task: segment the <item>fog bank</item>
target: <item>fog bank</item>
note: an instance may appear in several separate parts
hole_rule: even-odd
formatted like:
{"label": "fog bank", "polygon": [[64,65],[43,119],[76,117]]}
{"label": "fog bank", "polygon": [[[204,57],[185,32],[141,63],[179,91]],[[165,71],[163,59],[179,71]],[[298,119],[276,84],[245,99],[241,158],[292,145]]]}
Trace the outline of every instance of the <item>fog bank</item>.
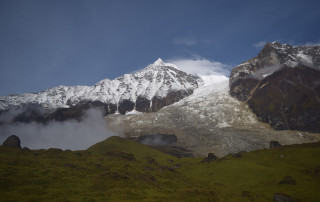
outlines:
{"label": "fog bank", "polygon": [[40,149],[55,148],[75,150],[81,150],[86,149],[96,143],[116,134],[107,129],[103,116],[103,112],[99,109],[95,108],[91,108],[85,112],[85,114],[80,122],[75,120],[69,120],[61,122],[54,121],[44,124],[35,122],[29,123],[17,123],[1,125],[0,128],[0,145],[9,136],[13,134],[18,136],[20,138],[22,147],[27,147],[31,149]]}

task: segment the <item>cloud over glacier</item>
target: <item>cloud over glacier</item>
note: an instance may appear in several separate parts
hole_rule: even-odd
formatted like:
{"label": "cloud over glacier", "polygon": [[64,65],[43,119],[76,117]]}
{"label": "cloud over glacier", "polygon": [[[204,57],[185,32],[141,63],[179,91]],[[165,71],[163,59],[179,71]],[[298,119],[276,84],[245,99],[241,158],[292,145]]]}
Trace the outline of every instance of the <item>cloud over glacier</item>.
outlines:
{"label": "cloud over glacier", "polygon": [[229,65],[225,64],[219,62],[206,59],[199,56],[195,56],[192,58],[174,58],[166,60],[170,63],[177,65],[178,68],[190,74],[201,75],[223,75],[229,77],[230,73],[230,69],[233,68]]}

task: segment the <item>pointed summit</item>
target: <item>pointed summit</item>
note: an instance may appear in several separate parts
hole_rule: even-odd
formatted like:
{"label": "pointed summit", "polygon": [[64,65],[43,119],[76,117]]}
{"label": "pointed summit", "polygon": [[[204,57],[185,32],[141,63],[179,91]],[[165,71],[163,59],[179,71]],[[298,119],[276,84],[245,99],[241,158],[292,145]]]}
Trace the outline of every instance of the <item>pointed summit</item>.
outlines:
{"label": "pointed summit", "polygon": [[153,64],[153,65],[158,66],[164,66],[165,64],[161,58],[158,58]]}

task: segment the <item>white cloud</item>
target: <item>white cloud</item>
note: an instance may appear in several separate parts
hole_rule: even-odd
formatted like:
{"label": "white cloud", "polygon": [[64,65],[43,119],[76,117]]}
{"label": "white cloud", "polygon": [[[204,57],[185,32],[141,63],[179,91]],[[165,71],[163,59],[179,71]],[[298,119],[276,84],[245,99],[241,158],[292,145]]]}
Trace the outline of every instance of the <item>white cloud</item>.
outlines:
{"label": "white cloud", "polygon": [[175,58],[167,60],[170,63],[177,65],[178,68],[190,74],[203,75],[223,75],[229,77],[230,73],[230,70],[231,66],[219,62],[213,61],[194,55],[194,57],[192,58]]}
{"label": "white cloud", "polygon": [[302,45],[304,46],[320,46],[320,42],[307,42]]}
{"label": "white cloud", "polygon": [[186,37],[175,38],[173,41],[173,42],[175,45],[179,45],[192,46],[197,44],[198,43],[196,39],[197,38],[195,38],[192,36],[188,36]]}
{"label": "white cloud", "polygon": [[265,46],[266,42],[265,41],[261,41],[253,45],[255,47],[259,49],[263,48]]}

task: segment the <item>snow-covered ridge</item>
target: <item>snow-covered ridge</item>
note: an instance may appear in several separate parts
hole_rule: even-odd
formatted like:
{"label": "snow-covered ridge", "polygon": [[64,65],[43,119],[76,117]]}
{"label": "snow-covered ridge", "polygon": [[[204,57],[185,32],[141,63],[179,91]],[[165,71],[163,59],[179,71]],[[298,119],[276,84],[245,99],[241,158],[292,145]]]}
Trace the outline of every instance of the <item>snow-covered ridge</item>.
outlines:
{"label": "snow-covered ridge", "polygon": [[245,75],[250,75],[262,78],[273,73],[273,72],[278,70],[284,65],[295,68],[302,64],[320,70],[320,46],[300,46],[294,47],[288,44],[282,44],[278,42],[273,42],[271,43],[267,43],[258,56],[235,67],[232,72],[230,77],[232,81],[233,78],[247,76]]}
{"label": "snow-covered ridge", "polygon": [[125,100],[129,100],[135,103],[139,96],[150,100],[154,97],[165,97],[169,92],[176,91],[189,91],[197,88],[201,80],[199,77],[191,75],[181,71],[174,64],[164,63],[160,58],[152,64],[148,65],[145,69],[136,72],[132,74],[126,74],[113,80],[105,79],[92,86],[58,86],[39,93],[27,93],[19,95],[1,96],[0,99],[0,110],[5,110],[21,106],[21,105],[30,103],[35,104],[39,104],[47,109],[52,110],[59,108],[67,108],[82,101],[99,101],[103,103],[114,104],[118,106],[119,102]]}

